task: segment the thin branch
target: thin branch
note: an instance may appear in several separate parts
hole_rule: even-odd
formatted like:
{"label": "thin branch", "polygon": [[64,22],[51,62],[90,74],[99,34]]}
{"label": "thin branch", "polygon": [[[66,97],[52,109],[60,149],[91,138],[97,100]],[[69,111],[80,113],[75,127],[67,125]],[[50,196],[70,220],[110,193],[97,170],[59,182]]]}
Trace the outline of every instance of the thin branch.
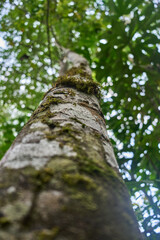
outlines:
{"label": "thin branch", "polygon": [[33,109],[29,107],[26,107],[24,108],[32,112],[36,109]]}
{"label": "thin branch", "polygon": [[62,47],[58,39],[57,38],[57,37],[54,30],[52,26],[51,27],[51,32],[55,40],[55,44],[60,51],[63,56],[64,54],[64,47]]}
{"label": "thin branch", "polygon": [[49,57],[51,61],[51,68],[53,66],[51,52],[51,48],[50,35],[50,31],[49,16],[50,2],[50,0],[47,0],[47,6],[46,21],[47,33],[48,47]]}

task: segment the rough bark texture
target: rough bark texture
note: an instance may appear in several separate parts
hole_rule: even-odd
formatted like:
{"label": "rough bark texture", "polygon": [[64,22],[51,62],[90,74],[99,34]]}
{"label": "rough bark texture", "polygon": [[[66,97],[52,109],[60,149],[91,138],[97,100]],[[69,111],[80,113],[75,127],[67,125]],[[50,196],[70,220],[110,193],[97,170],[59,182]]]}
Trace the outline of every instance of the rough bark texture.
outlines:
{"label": "rough bark texture", "polygon": [[129,196],[123,181],[118,172],[118,166],[107,133],[104,119],[96,96],[100,94],[97,86],[81,64],[81,68],[72,68],[66,75],[59,78],[55,87],[49,90],[38,109],[33,113],[32,117],[20,133],[13,144],[10,149],[1,161],[0,180],[0,240],[20,240],[76,240],[138,240],[142,239],[135,216],[130,203]]}

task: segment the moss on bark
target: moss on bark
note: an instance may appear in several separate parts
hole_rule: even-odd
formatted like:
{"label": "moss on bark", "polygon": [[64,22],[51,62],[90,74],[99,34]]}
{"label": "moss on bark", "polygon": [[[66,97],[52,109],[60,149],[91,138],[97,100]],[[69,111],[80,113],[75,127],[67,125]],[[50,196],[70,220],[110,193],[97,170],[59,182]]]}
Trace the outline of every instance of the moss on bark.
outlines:
{"label": "moss on bark", "polygon": [[[65,113],[53,112],[54,106],[65,104],[69,100],[65,100],[46,95],[40,107],[35,111],[27,125],[23,129],[16,140],[15,144],[21,143],[28,134],[33,133],[41,133],[41,138],[35,138],[37,142],[43,140],[47,141],[48,146],[55,141],[59,144],[61,154],[53,154],[42,168],[38,169],[29,165],[18,169],[2,168],[0,171],[0,192],[1,196],[0,201],[0,239],[20,240],[24,239],[31,240],[59,240],[63,239],[72,240],[86,240],[90,239],[95,240],[141,240],[142,238],[138,228],[137,222],[133,212],[126,187],[118,172],[106,162],[103,141],[109,142],[99,131],[84,124],[83,121],[74,116],[70,116],[67,120],[55,120],[55,116],[60,116]],[[68,85],[68,80],[72,86],[79,90],[79,86],[82,84],[81,79],[74,80],[73,86],[69,77],[63,81],[59,79],[57,85]],[[95,94],[95,85],[88,83],[81,86],[81,89],[88,94]],[[86,77],[84,73],[76,69],[72,69],[67,75],[72,75],[80,74],[81,77]],[[104,122],[98,110],[94,110],[94,120],[100,119],[103,125]],[[68,156],[64,150],[68,145],[74,154]],[[83,108],[89,108],[89,100],[88,105],[84,100]],[[68,97],[76,97],[72,90]],[[28,139],[26,145],[33,139]],[[33,159],[35,153],[33,148]],[[94,90],[89,90],[91,86]],[[69,110],[65,112],[69,115]],[[47,145],[45,145],[47,154]],[[63,91],[61,94],[66,95]],[[47,92],[52,94],[52,91]]]}
{"label": "moss on bark", "polygon": [[88,94],[92,94],[100,98],[100,87],[98,83],[94,82],[91,76],[83,70],[84,69],[80,67],[78,68],[74,67],[70,69],[64,76],[60,76],[57,80],[55,84],[55,87],[63,86],[72,87],[80,91],[84,92]]}

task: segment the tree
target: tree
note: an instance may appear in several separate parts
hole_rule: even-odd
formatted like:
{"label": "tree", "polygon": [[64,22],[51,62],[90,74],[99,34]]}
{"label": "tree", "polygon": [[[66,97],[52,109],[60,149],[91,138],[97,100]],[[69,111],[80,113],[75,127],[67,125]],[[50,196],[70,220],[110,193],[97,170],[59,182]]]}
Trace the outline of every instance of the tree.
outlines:
{"label": "tree", "polygon": [[1,216],[0,221],[2,229],[0,233],[1,239],[11,239],[13,232],[15,233],[13,239],[99,239],[142,239],[134,214],[129,201],[129,196],[125,186],[118,172],[118,166],[106,130],[105,121],[96,96],[99,97],[99,90],[97,84],[91,79],[91,71],[85,59],[79,55],[68,50],[67,54],[70,60],[73,60],[74,66],[64,75],[60,77],[56,82],[56,87],[52,88],[46,93],[42,102],[15,140],[13,144],[4,157],[1,162],[1,168],[0,181],[3,197],[1,200]]}
{"label": "tree", "polygon": [[[1,18],[1,29],[7,48],[1,50],[1,106],[2,110],[0,118],[1,127],[0,153],[2,157],[17,133],[30,116],[30,112],[36,108],[43,94],[55,80],[58,69],[59,59],[63,57],[61,51],[55,43],[55,39],[61,45],[83,55],[90,63],[94,77],[102,84],[104,99],[101,104],[119,165],[124,178],[130,191],[135,211],[147,239],[159,239],[158,229],[159,225],[159,167],[159,90],[159,25],[160,9],[158,3],[147,0],[119,1],[106,0],[102,1],[71,1],[67,0],[59,1],[50,1],[38,0],[34,2],[28,1],[15,1],[11,0],[0,3],[2,11]],[[142,205],[135,199],[141,197]]]}

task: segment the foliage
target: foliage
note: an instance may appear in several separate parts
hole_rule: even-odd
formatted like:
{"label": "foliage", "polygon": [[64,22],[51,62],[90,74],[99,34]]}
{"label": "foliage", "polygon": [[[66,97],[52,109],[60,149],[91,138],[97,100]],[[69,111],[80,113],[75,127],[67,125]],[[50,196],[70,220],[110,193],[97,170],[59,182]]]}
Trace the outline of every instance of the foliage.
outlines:
{"label": "foliage", "polygon": [[102,109],[106,117],[106,122],[122,174],[130,191],[133,204],[139,221],[146,237],[151,240],[160,238],[160,212],[158,204],[159,199],[160,173],[160,120],[160,81],[159,77],[160,67],[159,61],[160,57],[160,36],[159,32],[160,22],[160,4],[150,0],[80,0],[38,0],[34,1],[28,0],[2,0],[0,4],[1,13],[0,18],[0,31],[5,43],[5,48],[0,48],[0,69],[1,74],[0,97],[1,114],[0,119],[1,129],[0,152],[1,158],[8,148],[19,130],[28,119],[31,113],[37,106],[46,90],[51,86],[58,74],[59,64],[62,54],[55,42],[80,54],[87,58],[93,70],[93,74],[103,87]]}

